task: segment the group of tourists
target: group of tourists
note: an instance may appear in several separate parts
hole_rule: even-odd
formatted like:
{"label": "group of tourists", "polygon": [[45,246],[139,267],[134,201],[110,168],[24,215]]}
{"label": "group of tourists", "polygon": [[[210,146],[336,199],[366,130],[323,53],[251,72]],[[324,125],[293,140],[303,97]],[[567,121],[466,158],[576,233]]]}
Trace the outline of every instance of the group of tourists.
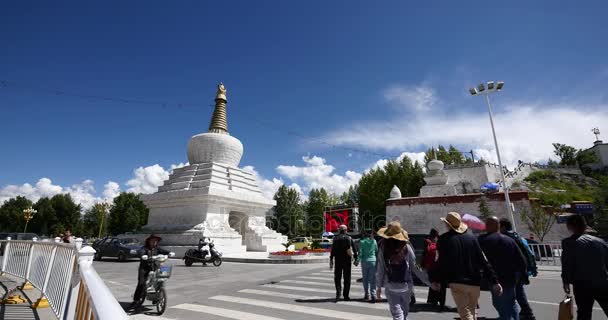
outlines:
{"label": "group of tourists", "polygon": [[[433,228],[425,242],[424,255],[419,269],[408,235],[399,222],[394,221],[377,231],[380,240],[376,241],[371,230],[365,230],[357,250],[351,237],[347,235],[347,226],[339,226],[339,234],[334,237],[330,257],[330,268],[334,268],[334,277],[337,302],[342,296],[345,301],[350,300],[351,266],[361,264],[364,299],[374,303],[382,298],[383,289],[393,320],[407,319],[413,293],[413,275],[429,287],[427,303],[436,307],[439,312],[449,309],[445,307],[446,292],[449,287],[461,320],[476,320],[480,291],[491,291],[492,303],[501,320],[534,320],[535,316],[529,304],[524,286],[530,284],[529,277],[537,277],[537,271],[535,255],[526,240],[513,231],[511,220],[491,217],[486,220],[486,229],[484,234],[477,236],[470,232],[458,213],[450,212],[442,221],[445,229],[443,235]],[[562,276],[565,293],[569,295],[572,286],[577,308],[577,319],[584,320],[591,319],[593,304],[596,300],[608,316],[608,246],[604,240],[584,233],[587,227],[583,216],[573,215],[567,219],[567,228],[573,235],[562,242]]]}

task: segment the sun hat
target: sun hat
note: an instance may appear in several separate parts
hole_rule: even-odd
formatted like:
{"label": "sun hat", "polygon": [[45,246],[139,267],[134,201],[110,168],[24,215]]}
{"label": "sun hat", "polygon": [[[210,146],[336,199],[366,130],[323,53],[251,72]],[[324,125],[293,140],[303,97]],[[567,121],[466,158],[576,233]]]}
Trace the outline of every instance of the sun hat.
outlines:
{"label": "sun hat", "polygon": [[403,229],[398,221],[394,221],[389,223],[386,227],[384,227],[378,230],[377,234],[383,238],[388,239],[395,239],[401,241],[409,241],[409,237],[407,232]]}
{"label": "sun hat", "polygon": [[463,233],[467,231],[468,227],[462,220],[460,214],[456,212],[449,212],[446,217],[447,218],[441,218],[441,220],[447,224],[450,228],[458,233]]}

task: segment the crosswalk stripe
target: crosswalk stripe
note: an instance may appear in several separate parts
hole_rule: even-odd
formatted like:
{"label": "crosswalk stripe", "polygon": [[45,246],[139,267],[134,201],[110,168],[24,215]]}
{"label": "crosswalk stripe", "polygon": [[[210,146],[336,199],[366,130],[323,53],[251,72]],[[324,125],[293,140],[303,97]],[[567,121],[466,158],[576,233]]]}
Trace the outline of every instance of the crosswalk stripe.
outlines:
{"label": "crosswalk stripe", "polygon": [[[323,270],[319,272],[324,273],[328,273],[332,274],[335,272],[332,270]],[[351,274],[360,274],[358,275],[362,274],[361,271],[355,270],[351,270]]]}
{"label": "crosswalk stripe", "polygon": [[254,320],[283,320],[285,319],[273,317],[246,312],[238,311],[232,309],[228,309],[213,307],[205,305],[185,304],[179,304],[170,308],[185,310],[214,315],[231,319],[235,319],[239,320],[243,319]]}
{"label": "crosswalk stripe", "polygon": [[[333,277],[320,277],[304,276],[300,276],[296,278],[303,279],[318,280],[329,281],[333,281]],[[356,279],[352,279],[351,281],[352,283],[356,283]]]}
{"label": "crosswalk stripe", "polygon": [[326,317],[341,319],[358,320],[387,320],[386,316],[382,317],[357,313],[345,312],[299,305],[290,304],[261,300],[242,298],[231,296],[225,296],[222,295],[211,297],[208,299],[241,304],[245,304],[262,307],[281,310],[289,310],[290,312],[294,312]]}
{"label": "crosswalk stripe", "polygon": [[279,282],[282,283],[290,283],[297,284],[310,285],[323,286],[334,287],[335,285],[333,282],[329,283],[307,281],[294,280],[288,279],[290,280],[283,280]]}
{"label": "crosswalk stripe", "polygon": [[314,292],[335,294],[335,290],[323,289],[306,287],[290,286],[279,285],[273,284],[265,284],[261,287],[280,289],[290,290],[301,291]]}
{"label": "crosswalk stripe", "polygon": [[[288,294],[280,292],[261,290],[248,289],[244,289],[237,292],[244,293],[262,295],[269,296],[280,297],[292,299],[296,299],[303,300],[303,303],[308,302],[305,300],[311,300],[328,299],[327,297],[313,296],[300,295],[294,294]],[[388,310],[386,305],[378,304],[372,304],[368,302],[354,301],[339,301],[336,303],[340,305],[340,304],[352,306],[383,310]]]}
{"label": "crosswalk stripe", "polygon": [[308,299],[312,300],[319,299],[325,299],[328,297],[314,296],[310,296],[294,294],[289,294],[281,292],[269,291],[264,290],[248,289],[242,289],[244,290],[240,290],[237,292],[244,293],[262,295],[269,296],[286,298],[291,299]]}

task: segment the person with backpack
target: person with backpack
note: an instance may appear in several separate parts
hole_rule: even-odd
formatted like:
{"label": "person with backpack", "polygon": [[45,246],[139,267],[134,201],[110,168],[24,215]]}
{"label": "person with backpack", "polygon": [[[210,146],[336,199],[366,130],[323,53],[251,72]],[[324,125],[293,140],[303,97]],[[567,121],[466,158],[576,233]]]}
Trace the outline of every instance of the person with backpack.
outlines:
{"label": "person with backpack", "polygon": [[393,221],[386,227],[382,228],[377,232],[380,237],[384,238],[381,242],[377,260],[377,266],[376,281],[378,286],[377,291],[380,297],[383,288],[385,288],[385,294],[389,305],[390,311],[394,320],[402,320],[406,319],[409,312],[410,298],[413,291],[413,284],[412,271],[425,284],[430,285],[426,274],[417,268],[415,254],[409,242],[409,238],[407,233],[401,226],[399,222]]}
{"label": "person with backpack", "polygon": [[[336,303],[340,298],[341,292],[343,295],[344,301],[351,301],[349,296],[351,281],[351,272],[353,257],[355,266],[358,266],[358,254],[353,241],[351,237],[346,234],[347,230],[347,225],[339,225],[339,234],[333,238],[333,240],[330,255],[330,269],[334,269],[334,280],[336,292]],[[342,276],[344,279],[344,286],[342,292]],[[335,262],[335,270],[334,267],[334,260]]]}
{"label": "person with backpack", "polygon": [[460,214],[456,212],[449,212],[446,217],[441,219],[445,225],[446,232],[441,235],[437,243],[438,258],[437,266],[430,274],[433,289],[437,291],[445,284],[450,288],[461,320],[475,320],[477,304],[479,299],[482,273],[498,296],[502,294],[502,288],[492,267],[485,257],[481,249],[476,236],[471,233],[467,233],[468,227],[462,220]]}
{"label": "person with backpack", "polygon": [[516,296],[516,286],[519,282],[520,275],[526,273],[526,260],[522,251],[514,239],[501,233],[500,234],[499,219],[493,216],[486,219],[485,223],[486,227],[486,234],[479,236],[478,241],[487,259],[493,267],[496,273],[499,282],[503,289],[501,294],[492,291],[492,303],[499,315],[499,320],[519,320],[519,311],[517,307]]}
{"label": "person with backpack", "polygon": [[[436,267],[436,263],[438,258],[437,247],[437,243],[439,236],[439,232],[435,229],[431,229],[429,236],[429,238],[425,239],[425,245],[424,254],[422,260],[422,268],[428,273]],[[438,292],[429,287],[429,290],[427,300],[427,304],[436,305],[439,309],[441,311],[445,309],[446,293],[446,287],[444,284]]]}
{"label": "person with backpack", "polygon": [[372,230],[364,230],[363,237],[359,245],[359,257],[363,276],[364,300],[369,300],[374,304],[376,301],[376,284],[375,280],[376,270],[376,259],[378,252],[378,246],[376,240],[371,236],[373,235]]}
{"label": "person with backpack", "polygon": [[512,230],[514,229],[510,220],[506,218],[501,218],[499,222],[500,224],[500,229],[501,233],[513,239],[516,243],[526,259],[527,269],[527,273],[519,275],[518,283],[516,285],[516,300],[521,309],[519,316],[521,320],[534,320],[536,319],[528,301],[526,293],[524,289],[524,285],[530,285],[529,276],[536,277],[538,272],[534,253],[527,242],[528,241]]}

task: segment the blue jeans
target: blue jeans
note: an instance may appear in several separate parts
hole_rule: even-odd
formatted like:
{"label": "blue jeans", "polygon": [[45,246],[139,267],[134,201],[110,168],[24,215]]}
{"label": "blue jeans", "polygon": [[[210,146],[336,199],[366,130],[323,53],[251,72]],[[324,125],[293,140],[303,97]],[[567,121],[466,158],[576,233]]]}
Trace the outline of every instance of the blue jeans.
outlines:
{"label": "blue jeans", "polygon": [[518,307],[516,303],[516,294],[515,285],[508,287],[504,286],[502,295],[499,296],[492,291],[492,302],[494,307],[497,311],[499,315],[499,320],[519,320],[519,312]]}
{"label": "blue jeans", "polygon": [[387,289],[385,293],[389,306],[390,311],[394,320],[406,320],[409,312],[410,299],[412,291],[410,287],[410,290],[403,292],[394,292]]}
{"label": "blue jeans", "polygon": [[376,261],[362,261],[361,264],[363,279],[363,286],[365,295],[371,294],[371,297],[375,297],[376,293]]}

